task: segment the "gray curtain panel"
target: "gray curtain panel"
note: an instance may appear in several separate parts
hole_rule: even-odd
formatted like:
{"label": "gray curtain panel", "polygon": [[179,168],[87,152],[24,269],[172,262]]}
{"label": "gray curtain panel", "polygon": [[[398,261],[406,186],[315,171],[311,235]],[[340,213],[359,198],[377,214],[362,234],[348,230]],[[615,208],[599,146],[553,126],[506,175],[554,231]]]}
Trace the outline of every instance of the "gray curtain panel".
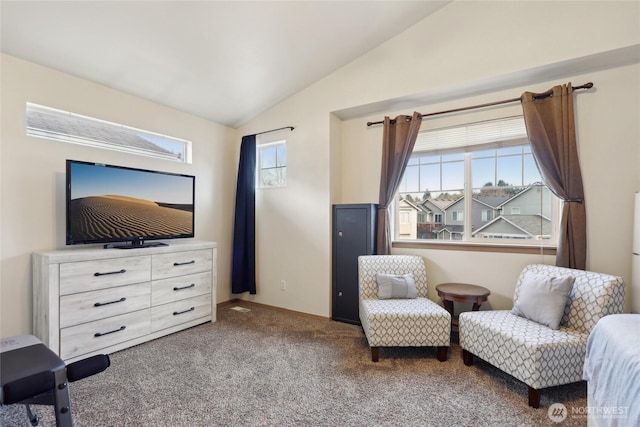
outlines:
{"label": "gray curtain panel", "polygon": [[377,246],[376,251],[378,255],[390,254],[391,248],[391,240],[389,207],[402,179],[403,173],[412,153],[421,123],[421,115],[415,111],[412,117],[404,115],[399,116],[392,120],[386,116],[384,120],[382,162],[377,227]]}
{"label": "gray curtain panel", "polygon": [[565,85],[553,87],[550,91],[540,94],[525,92],[521,98],[526,127],[533,155],[545,183],[557,197],[564,201],[563,205],[556,262],[557,266],[586,270],[587,239],[586,232],[586,216],[583,186],[576,142],[572,87],[570,83]]}

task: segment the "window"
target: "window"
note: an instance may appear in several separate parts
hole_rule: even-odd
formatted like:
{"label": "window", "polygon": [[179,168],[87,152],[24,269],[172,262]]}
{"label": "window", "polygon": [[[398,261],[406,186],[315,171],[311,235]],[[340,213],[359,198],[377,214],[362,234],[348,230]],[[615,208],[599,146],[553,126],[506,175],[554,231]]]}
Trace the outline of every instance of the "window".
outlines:
{"label": "window", "polygon": [[[542,182],[529,145],[523,118],[520,116],[442,129],[424,131],[419,134],[412,156],[405,171],[396,200],[411,199],[415,208],[426,212],[427,223],[420,223],[416,239],[475,241],[487,243],[491,238],[502,241],[543,240],[551,244],[555,243],[556,228],[555,223],[558,214],[559,202]],[[401,240],[410,234],[403,230],[403,234],[396,232],[395,238]]]}
{"label": "window", "polygon": [[191,142],[181,139],[80,115],[35,104],[27,103],[26,110],[26,134],[30,136],[118,151],[182,162],[191,163]]}
{"label": "window", "polygon": [[257,172],[257,188],[281,187],[285,187],[287,183],[287,150],[286,141],[275,142],[258,145]]}

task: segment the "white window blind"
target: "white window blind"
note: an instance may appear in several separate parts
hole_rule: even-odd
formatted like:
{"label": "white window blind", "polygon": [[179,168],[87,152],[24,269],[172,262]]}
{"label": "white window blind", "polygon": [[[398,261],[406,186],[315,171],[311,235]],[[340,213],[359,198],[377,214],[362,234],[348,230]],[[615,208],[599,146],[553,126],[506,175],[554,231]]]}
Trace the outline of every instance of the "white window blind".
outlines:
{"label": "white window blind", "polygon": [[454,150],[459,152],[462,147],[467,151],[479,150],[482,145],[490,145],[495,148],[518,145],[528,142],[525,124],[522,115],[494,120],[473,123],[462,126],[421,131],[417,137],[413,152],[414,154],[427,152],[432,153],[444,153]]}

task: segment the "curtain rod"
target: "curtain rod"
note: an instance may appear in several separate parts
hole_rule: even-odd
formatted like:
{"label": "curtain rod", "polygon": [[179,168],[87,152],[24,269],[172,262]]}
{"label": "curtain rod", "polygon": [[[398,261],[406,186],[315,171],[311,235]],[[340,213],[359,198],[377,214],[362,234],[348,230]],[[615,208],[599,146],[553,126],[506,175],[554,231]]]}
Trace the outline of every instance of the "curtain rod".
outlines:
{"label": "curtain rod", "polygon": [[[449,110],[423,114],[419,116],[421,118],[438,115],[463,111],[481,108],[498,105],[509,103],[521,101],[521,97],[509,99],[471,106],[458,108]],[[588,89],[593,87],[595,85],[591,82],[578,86],[573,87],[574,90],[581,89]],[[534,98],[538,99],[542,99],[547,97],[552,94],[552,90],[539,94],[534,95]],[[378,121],[376,122],[367,122],[367,126],[370,126],[378,124],[383,124],[385,121]],[[410,121],[412,117],[408,117],[408,121]],[[390,122],[394,123],[395,119]]]}
{"label": "curtain rod", "polygon": [[295,128],[292,126],[287,126],[283,127],[266,131],[260,132],[253,135],[258,135],[268,133],[285,129],[290,129],[292,132]]}

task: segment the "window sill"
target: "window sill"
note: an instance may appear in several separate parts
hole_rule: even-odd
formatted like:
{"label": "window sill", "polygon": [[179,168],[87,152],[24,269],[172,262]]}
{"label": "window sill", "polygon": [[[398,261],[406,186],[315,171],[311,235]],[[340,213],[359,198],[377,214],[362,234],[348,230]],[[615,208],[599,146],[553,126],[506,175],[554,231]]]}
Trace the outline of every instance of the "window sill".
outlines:
{"label": "window sill", "polygon": [[441,250],[464,251],[491,252],[510,253],[531,254],[556,255],[557,249],[555,246],[543,245],[532,245],[484,243],[456,242],[431,242],[415,240],[409,241],[392,241],[392,248],[419,249],[432,249]]}

